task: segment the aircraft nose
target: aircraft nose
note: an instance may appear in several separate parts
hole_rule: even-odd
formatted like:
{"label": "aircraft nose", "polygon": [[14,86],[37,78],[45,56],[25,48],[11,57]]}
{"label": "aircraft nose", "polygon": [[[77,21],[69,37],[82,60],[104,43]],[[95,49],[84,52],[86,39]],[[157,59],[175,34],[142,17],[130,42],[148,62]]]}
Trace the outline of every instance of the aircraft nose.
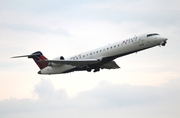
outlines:
{"label": "aircraft nose", "polygon": [[41,74],[41,71],[38,71],[38,74]]}
{"label": "aircraft nose", "polygon": [[165,37],[164,38],[163,36],[163,40],[166,41],[169,39]]}
{"label": "aircraft nose", "polygon": [[165,37],[160,37],[161,40],[166,41],[169,39]]}

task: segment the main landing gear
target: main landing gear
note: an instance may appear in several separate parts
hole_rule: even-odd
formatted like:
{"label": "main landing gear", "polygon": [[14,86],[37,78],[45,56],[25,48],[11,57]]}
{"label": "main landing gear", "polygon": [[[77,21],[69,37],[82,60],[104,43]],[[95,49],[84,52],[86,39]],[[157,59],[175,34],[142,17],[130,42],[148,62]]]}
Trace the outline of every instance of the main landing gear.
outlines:
{"label": "main landing gear", "polygon": [[[93,72],[96,72],[100,71],[100,68],[95,68]],[[92,69],[88,68],[90,69],[87,69],[88,72],[91,72]]]}
{"label": "main landing gear", "polygon": [[97,72],[100,71],[100,68],[95,68],[93,72]]}
{"label": "main landing gear", "polygon": [[91,69],[89,68],[88,67],[87,72],[91,72]]}

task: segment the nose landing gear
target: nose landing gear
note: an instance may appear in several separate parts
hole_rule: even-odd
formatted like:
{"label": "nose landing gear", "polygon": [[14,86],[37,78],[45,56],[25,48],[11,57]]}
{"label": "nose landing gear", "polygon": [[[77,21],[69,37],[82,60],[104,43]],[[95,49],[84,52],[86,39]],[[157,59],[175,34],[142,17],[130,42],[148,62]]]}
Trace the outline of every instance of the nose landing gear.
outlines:
{"label": "nose landing gear", "polygon": [[160,44],[160,45],[165,46],[167,42],[166,41],[162,41]]}

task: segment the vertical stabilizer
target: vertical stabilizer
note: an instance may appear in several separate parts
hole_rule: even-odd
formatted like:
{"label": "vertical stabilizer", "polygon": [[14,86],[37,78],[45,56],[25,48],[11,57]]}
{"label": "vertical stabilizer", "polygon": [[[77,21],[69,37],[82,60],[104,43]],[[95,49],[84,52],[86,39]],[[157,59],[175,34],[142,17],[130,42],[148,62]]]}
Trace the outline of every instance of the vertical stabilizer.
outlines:
{"label": "vertical stabilizer", "polygon": [[47,62],[43,62],[39,60],[47,60],[47,59],[40,51],[36,51],[38,52],[35,52],[28,56],[28,58],[32,58],[38,66],[41,70],[42,69],[48,66],[48,63]]}

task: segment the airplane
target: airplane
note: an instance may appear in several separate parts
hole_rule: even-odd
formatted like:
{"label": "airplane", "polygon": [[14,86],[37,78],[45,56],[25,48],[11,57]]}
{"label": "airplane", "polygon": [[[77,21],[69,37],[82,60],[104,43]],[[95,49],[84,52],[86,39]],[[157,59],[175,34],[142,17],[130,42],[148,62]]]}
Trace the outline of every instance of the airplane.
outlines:
{"label": "airplane", "polygon": [[92,50],[82,53],[75,55],[71,57],[65,58],[62,56],[57,57],[52,60],[48,60],[40,51],[37,51],[29,55],[15,56],[11,58],[16,58],[27,57],[31,59],[33,59],[40,69],[37,74],[45,74],[49,75],[54,74],[59,74],[72,72],[77,71],[86,71],[90,72],[92,71],[97,72],[101,70],[99,69],[116,69],[121,68],[115,63],[114,59],[130,54],[150,48],[157,46],[165,46],[168,38],[162,36],[156,33],[148,33],[136,36],[111,44]]}

